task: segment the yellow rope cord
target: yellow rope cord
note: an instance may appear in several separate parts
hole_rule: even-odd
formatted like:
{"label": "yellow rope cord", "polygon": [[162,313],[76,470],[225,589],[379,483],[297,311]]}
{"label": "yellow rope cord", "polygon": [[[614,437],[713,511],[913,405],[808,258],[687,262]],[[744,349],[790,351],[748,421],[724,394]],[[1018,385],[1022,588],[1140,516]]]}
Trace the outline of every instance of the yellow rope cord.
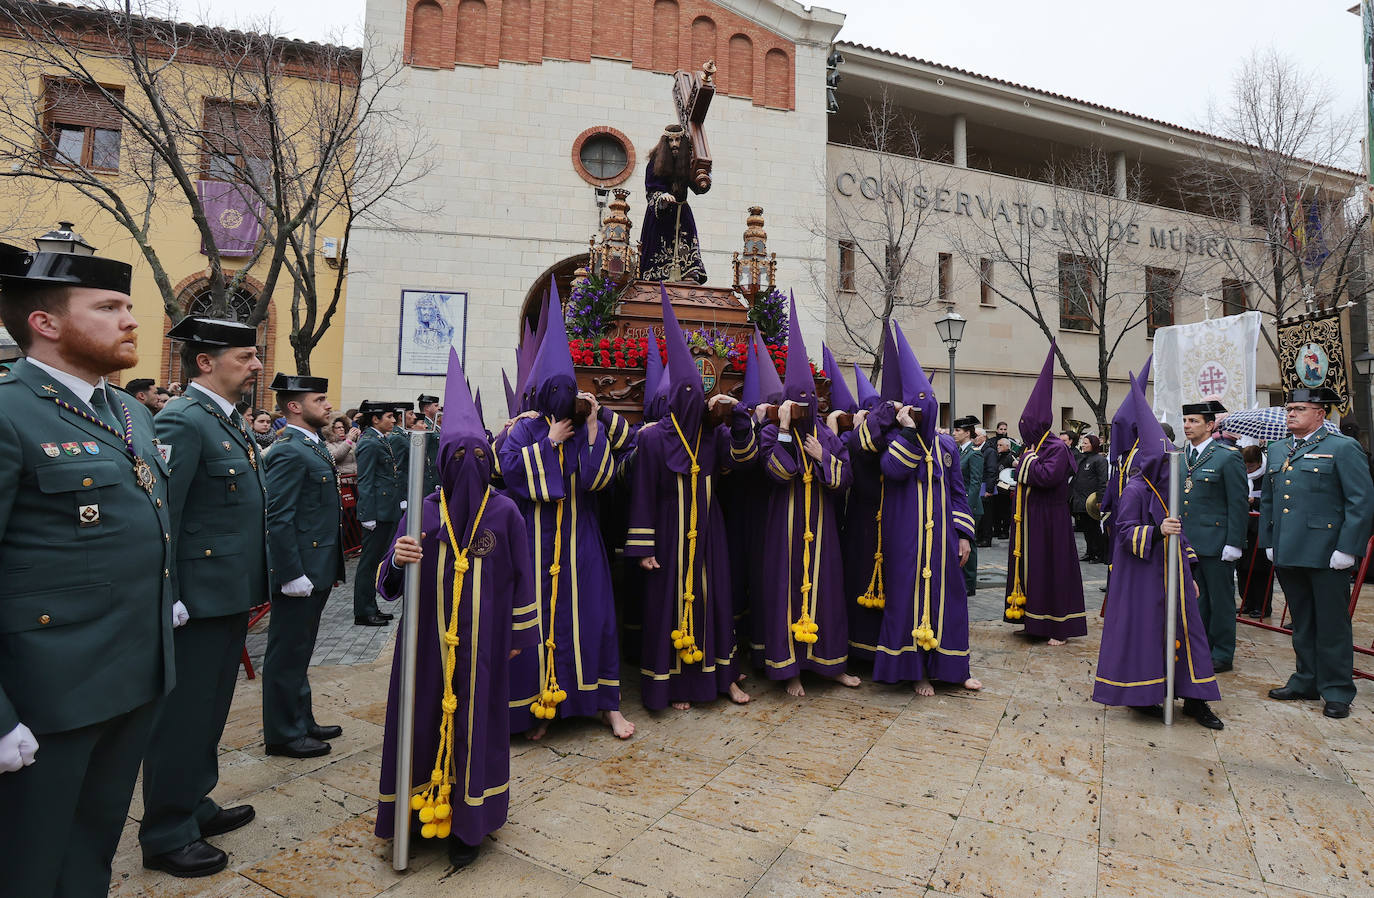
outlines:
{"label": "yellow rope cord", "polygon": [[880,489],[878,510],[875,515],[876,535],[873,570],[865,593],[856,599],[859,605],[866,608],[881,609],[885,607],[885,592],[882,545],[882,519],[885,496],[885,476],[880,474]]}
{"label": "yellow rope cord", "polygon": [[[1025,542],[1024,509],[1028,484],[1018,483],[1014,523],[1015,527],[1014,558],[1014,575],[1013,590],[1007,597],[1006,617],[1010,620],[1020,619],[1024,614],[1023,606],[1027,603],[1022,583],[1023,553]],[[1048,430],[1038,443],[1032,455],[1037,455],[1049,434]]]}
{"label": "yellow rope cord", "polygon": [[818,640],[818,626],[814,621],[812,612],[815,605],[815,591],[811,576],[811,553],[815,535],[811,527],[812,484],[814,477],[808,457],[803,447],[798,442],[799,454],[803,472],[804,516],[802,583],[800,589],[802,599],[800,615],[796,622],[789,624],[794,640],[807,644],[815,644]]}
{"label": "yellow rope cord", "polygon": [[[557,705],[567,699],[567,693],[559,687],[555,670],[555,626],[561,564],[562,541],[561,536],[565,498],[555,501],[555,531],[553,545],[552,562],[548,569],[551,578],[550,593],[550,609],[547,634],[545,645],[547,649],[545,674],[540,694],[532,706],[532,712],[537,719],[552,720],[556,715]],[[561,442],[558,446],[559,472],[561,477],[564,465],[564,448]]]}
{"label": "yellow rope cord", "polygon": [[932,576],[931,562],[934,539],[934,476],[935,454],[918,435],[918,440],[924,453],[927,489],[923,501],[918,497],[918,518],[921,522],[924,547],[923,557],[919,559],[922,565],[920,573],[921,578],[919,615],[914,615],[913,620],[917,623],[912,633],[918,648],[932,650],[938,646],[938,641],[930,624]]}
{"label": "yellow rope cord", "polygon": [[450,614],[443,637],[445,648],[443,667],[444,672],[439,735],[439,746],[429,784],[423,792],[412,796],[409,806],[419,814],[422,838],[447,838],[451,831],[452,819],[451,793],[453,780],[454,746],[454,717],[458,704],[453,685],[459,639],[457,632],[461,597],[469,564],[467,556],[491,493],[490,488],[486,488],[465,547],[459,547],[449,513],[446,493],[440,485],[440,512],[454,556],[454,572]]}
{"label": "yellow rope cord", "polygon": [[691,503],[689,517],[687,563],[678,608],[678,628],[670,633],[670,637],[683,663],[695,663],[703,660],[704,652],[698,648],[694,637],[695,597],[694,593],[696,552],[698,533],[698,512],[697,491],[700,468],[698,461],[701,433],[698,429],[695,451],[688,445],[675,415],[670,414],[670,419],[691,462],[690,475]]}

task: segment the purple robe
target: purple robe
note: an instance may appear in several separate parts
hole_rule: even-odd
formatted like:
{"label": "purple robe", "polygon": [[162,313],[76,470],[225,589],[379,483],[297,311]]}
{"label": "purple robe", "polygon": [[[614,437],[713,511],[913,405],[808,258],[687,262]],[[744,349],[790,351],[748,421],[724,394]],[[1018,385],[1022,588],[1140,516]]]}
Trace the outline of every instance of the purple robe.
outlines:
{"label": "purple robe", "polygon": [[[883,412],[874,412],[840,438],[849,455],[852,481],[845,503],[842,541],[844,596],[848,619],[850,658],[873,660],[883,619],[883,609],[860,606],[858,598],[865,595],[873,577],[878,543],[878,523],[876,516],[885,494],[885,484],[881,468],[882,453],[886,447],[886,437],[872,435],[881,432],[876,416]],[[884,404],[887,420],[892,418],[891,405]]]}
{"label": "purple robe", "polygon": [[[646,208],[641,233],[640,254],[642,279],[652,281],[694,281],[705,284],[706,276],[697,230],[691,208],[687,205],[685,189],[681,195],[673,194],[670,180],[655,173],[652,158],[646,166],[645,183]],[[656,199],[663,194],[673,195],[681,203],[668,203],[659,211]],[[675,253],[680,271],[676,277],[673,272]],[[692,184],[691,189],[697,193],[703,193]]]}
{"label": "purple robe", "polygon": [[[452,834],[473,846],[504,823],[507,814],[509,770],[508,653],[521,648],[522,656],[537,654],[538,634],[532,570],[525,537],[525,523],[513,501],[492,492],[469,550],[470,567],[464,582],[458,612],[458,641],[453,686],[458,702],[455,718]],[[444,652],[441,637],[452,611],[453,552],[441,522],[438,492],[430,494],[423,504],[418,623],[414,732],[412,759],[412,796],[428,786],[439,746]],[[397,640],[391,675],[385,724],[376,835],[385,839],[394,836],[396,748],[400,701],[401,641]],[[390,550],[379,567],[377,590],[388,601],[403,597],[405,573],[392,565]],[[404,535],[408,523],[403,516],[396,533]],[[459,546],[467,545],[470,532],[458,537]],[[418,827],[418,819],[411,813],[412,827]]]}
{"label": "purple robe", "polygon": [[[970,677],[968,604],[965,582],[959,560],[959,539],[975,541],[975,524],[968,505],[957,444],[947,435],[938,435],[933,468],[929,468],[931,451],[920,437],[893,430],[880,463],[886,486],[882,538],[886,581],[886,599],[872,678],[887,683],[932,679],[961,684]],[[939,644],[931,651],[917,646],[913,633],[921,621],[922,608],[928,608],[929,623]],[[927,601],[925,569],[929,551],[929,595]],[[927,530],[924,524],[928,513],[934,528]]]}
{"label": "purple robe", "polygon": [[[548,440],[549,422],[543,418],[525,418],[514,424],[500,448],[499,457],[508,492],[517,499],[525,519],[534,568],[541,643],[549,637],[548,626],[552,617],[556,679],[568,698],[557,706],[558,717],[595,716],[602,710],[619,710],[619,663],[616,623],[609,565],[598,522],[596,493],[606,488],[615,476],[616,464],[604,426],[598,426],[596,441],[589,443],[585,424],[558,448]],[[548,651],[543,648],[536,652],[522,653],[511,665],[510,731],[523,732],[536,724],[531,708],[543,687]],[[549,570],[556,561],[559,567],[557,609],[552,608],[552,577]]]}
{"label": "purple robe", "polygon": [[[754,626],[761,639],[754,646],[769,679],[789,679],[807,669],[831,678],[845,674],[848,652],[848,632],[842,564],[843,558],[835,504],[851,481],[848,455],[838,437],[823,425],[815,432],[823,450],[821,460],[814,460],[802,450],[805,430],[794,426],[792,442],[779,441],[777,425],[768,424],[761,433],[759,451],[765,472],[777,486],[769,496],[763,531],[762,563],[770,573],[752,610],[759,619]],[[816,643],[795,641],[790,627],[803,612],[803,565],[806,555],[803,535],[809,527],[813,535],[810,552],[811,619],[818,626]],[[804,474],[811,472],[809,522],[806,515]]]}
{"label": "purple robe", "polygon": [[1017,495],[1012,496],[1013,507],[1019,510],[1023,520],[1013,523],[1014,530],[1009,545],[1007,595],[1011,594],[1015,585],[1017,532],[1021,534],[1020,583],[1026,598],[1023,618],[1007,622],[1023,624],[1028,635],[1061,639],[1087,635],[1087,626],[1081,572],[1069,506],[1069,484],[1077,465],[1067,447],[1052,432],[1034,449],[1028,448],[1018,463]]}
{"label": "purple robe", "polygon": [[[642,572],[642,611],[641,691],[644,707],[658,711],[673,702],[708,702],[727,692],[736,677],[736,644],[729,555],[724,519],[718,497],[717,472],[754,457],[755,439],[747,417],[741,416],[742,428],[734,440],[729,426],[705,427],[695,448],[699,469],[696,488],[697,536],[693,571],[687,571],[692,500],[690,475],[677,472],[669,462],[671,448],[681,448],[681,440],[670,418],[641,430],[637,444],[625,558],[655,557],[659,568]],[[694,637],[704,656],[700,662],[683,663],[669,634],[680,627],[679,608],[687,577],[692,576]]]}
{"label": "purple robe", "polygon": [[[1166,518],[1163,506],[1144,477],[1134,473],[1116,501],[1112,554],[1113,566],[1092,700],[1107,705],[1146,706],[1162,704],[1165,696],[1165,607],[1166,541],[1155,528]],[[1176,630],[1179,647],[1175,654],[1175,692],[1178,697],[1214,701],[1220,697],[1204,626],[1197,605],[1197,590],[1189,567],[1197,557],[1182,536],[1179,543],[1184,555],[1179,566],[1183,587]]]}

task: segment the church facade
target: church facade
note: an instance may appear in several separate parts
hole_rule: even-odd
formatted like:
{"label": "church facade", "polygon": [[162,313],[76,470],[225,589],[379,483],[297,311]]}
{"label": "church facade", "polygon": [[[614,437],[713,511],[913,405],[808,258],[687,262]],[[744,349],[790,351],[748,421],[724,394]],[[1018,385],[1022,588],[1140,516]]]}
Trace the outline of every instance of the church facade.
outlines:
{"label": "church facade", "polygon": [[[441,348],[457,345],[492,420],[523,324],[551,278],[565,289],[605,211],[611,190],[626,189],[636,239],[644,210],[644,164],[667,124],[676,122],[671,73],[715,61],[717,93],[704,123],[715,168],[711,191],[691,198],[709,285],[730,285],[749,207],[762,206],[779,286],[795,292],[809,346],[826,339],[842,362],[870,363],[874,316],[884,293],[944,400],[948,355],[932,324],[950,307],[970,321],[957,352],[957,410],[989,422],[1016,420],[1051,336],[1096,396],[1102,346],[1114,353],[1106,374],[1112,407],[1124,396],[1127,375],[1148,358],[1155,328],[1253,308],[1234,257],[1256,252],[1247,208],[1218,219],[1176,198],[1166,186],[1210,137],[1169,124],[841,40],[843,15],[783,0],[372,0],[366,14],[372,53],[402,54],[407,63],[403,107],[425,125],[434,163],[411,208],[387,210],[386,225],[355,225],[344,336],[343,396],[346,403],[435,391],[442,379]],[[1054,182],[1045,173],[1059,160],[1086,156],[1101,164],[1100,182]],[[1055,395],[1056,420],[1093,420],[1091,409],[1067,378],[1060,378]],[[1096,288],[1109,290],[1127,318],[1094,318],[1083,306]],[[909,132],[874,151],[870,124],[884,113]],[[1092,277],[1094,253],[1112,258],[1109,289]],[[1277,372],[1261,341],[1259,383],[1277,386]],[[827,62],[839,63],[840,85],[827,96]],[[1013,246],[1019,233],[1031,258],[1019,260]],[[1332,172],[1332,191],[1348,173]]]}

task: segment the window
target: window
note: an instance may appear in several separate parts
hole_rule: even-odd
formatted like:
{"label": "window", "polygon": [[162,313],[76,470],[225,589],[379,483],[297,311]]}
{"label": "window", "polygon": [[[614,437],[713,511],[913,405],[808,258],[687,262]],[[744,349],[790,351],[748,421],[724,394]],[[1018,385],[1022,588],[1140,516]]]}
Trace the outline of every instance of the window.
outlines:
{"label": "window", "polygon": [[979,263],[980,291],[980,305],[987,306],[994,306],[996,295],[993,288],[993,261],[988,258],[980,258]]}
{"label": "window", "polygon": [[628,163],[628,157],[624,145],[609,134],[601,133],[583,143],[579,155],[579,159],[584,169],[598,180],[611,180],[624,171]]}
{"label": "window", "polygon": [[1222,284],[1222,297],[1223,315],[1227,316],[1240,314],[1248,310],[1248,299],[1245,284],[1241,280],[1223,279]]}
{"label": "window", "polygon": [[264,187],[271,179],[270,131],[266,114],[257,105],[221,100],[205,100],[203,125],[204,139],[202,169],[205,179],[227,182],[238,182],[247,180]]}
{"label": "window", "polygon": [[[47,79],[44,89],[44,113],[46,128],[50,141],[46,151],[55,162],[94,170],[116,171],[119,167],[122,118],[100,87],[62,79]],[[116,88],[103,89],[122,99],[123,90]]]}
{"label": "window", "polygon": [[1059,283],[1061,299],[1060,329],[1083,331],[1093,331],[1093,315],[1095,284],[1090,261],[1086,258],[1067,254],[1059,254]]}
{"label": "window", "polygon": [[840,240],[839,245],[839,274],[838,289],[842,292],[856,292],[856,244],[849,240]]}
{"label": "window", "polygon": [[1174,325],[1174,299],[1179,280],[1179,273],[1175,270],[1147,267],[1146,272],[1147,334],[1152,337],[1158,328]]}
{"label": "window", "polygon": [[948,253],[938,253],[938,298],[941,303],[953,303],[953,286],[952,255]]}
{"label": "window", "polygon": [[994,404],[982,404],[982,425],[986,431],[995,436],[995,424],[997,413],[997,406]]}
{"label": "window", "polygon": [[[247,322],[253,313],[257,298],[245,287],[230,292],[227,298],[227,313],[222,316],[238,322]],[[201,280],[185,305],[187,315],[213,315],[213,295],[206,282]],[[269,407],[263,402],[273,395],[265,389],[271,378],[259,376],[251,387],[237,398],[250,402],[255,407]],[[192,373],[182,369],[178,352],[173,352],[171,356],[171,369],[168,380],[185,384]],[[258,326],[257,354],[265,366],[269,359],[266,343],[266,322]]]}

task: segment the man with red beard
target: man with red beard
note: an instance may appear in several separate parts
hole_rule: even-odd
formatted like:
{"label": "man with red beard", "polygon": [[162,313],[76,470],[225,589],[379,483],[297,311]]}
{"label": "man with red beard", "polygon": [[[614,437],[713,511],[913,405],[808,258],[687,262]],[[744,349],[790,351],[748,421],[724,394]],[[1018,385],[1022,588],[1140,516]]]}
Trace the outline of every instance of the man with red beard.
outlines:
{"label": "man with red beard", "polygon": [[174,683],[170,534],[166,466],[155,444],[152,415],[139,401],[106,383],[106,375],[135,365],[138,359],[128,263],[90,256],[37,252],[0,244],[0,318],[27,357],[0,374],[0,565],[6,586],[0,598],[0,818],[6,822],[0,855],[0,882],[6,895],[105,895],[136,777],[160,701]]}
{"label": "man with red beard", "polygon": [[692,212],[687,203],[688,191],[703,193],[710,187],[699,188],[690,176],[692,142],[681,125],[669,125],[648,158],[645,179],[646,210],[641,235],[641,278],[652,281],[705,283],[707,279],[701,254],[697,229]]}

